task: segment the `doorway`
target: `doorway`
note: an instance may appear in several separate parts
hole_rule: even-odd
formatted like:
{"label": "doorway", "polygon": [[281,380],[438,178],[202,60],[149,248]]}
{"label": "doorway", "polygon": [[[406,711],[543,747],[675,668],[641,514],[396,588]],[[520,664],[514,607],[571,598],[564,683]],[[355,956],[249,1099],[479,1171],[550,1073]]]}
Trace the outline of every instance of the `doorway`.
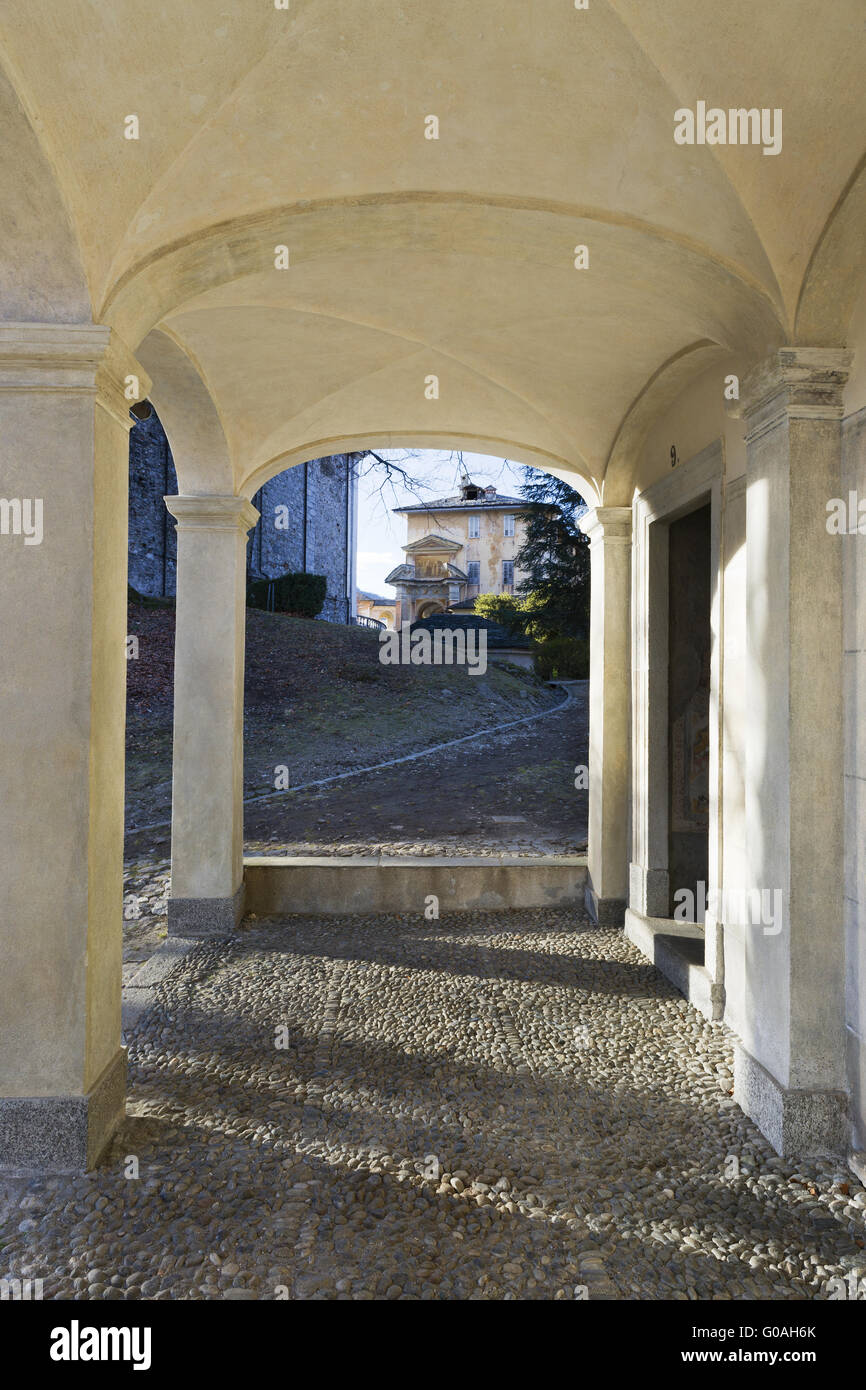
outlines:
{"label": "doorway", "polygon": [[711,630],[711,507],[708,503],[669,524],[668,533],[668,855],[670,903],[669,914],[673,918],[677,905],[683,903],[682,890],[690,892],[688,917],[702,922],[709,872],[710,707],[712,635]]}

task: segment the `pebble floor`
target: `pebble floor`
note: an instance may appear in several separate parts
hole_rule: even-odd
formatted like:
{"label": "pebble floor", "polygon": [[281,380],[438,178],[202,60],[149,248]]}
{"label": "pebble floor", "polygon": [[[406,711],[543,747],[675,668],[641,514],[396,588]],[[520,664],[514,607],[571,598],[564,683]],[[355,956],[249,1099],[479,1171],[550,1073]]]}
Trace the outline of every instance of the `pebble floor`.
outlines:
{"label": "pebble floor", "polygon": [[130,1032],[129,1118],[103,1164],[90,1175],[22,1181],[7,1200],[0,1274],[43,1279],[45,1298],[266,1299],[820,1299],[866,1275],[866,1193],[844,1164],[781,1162],[731,1099],[731,1037],[723,1025],[706,1023],[617,931],[591,928],[571,910],[442,917],[294,918],[249,923],[232,938],[199,944],[158,988],[155,1003]]}

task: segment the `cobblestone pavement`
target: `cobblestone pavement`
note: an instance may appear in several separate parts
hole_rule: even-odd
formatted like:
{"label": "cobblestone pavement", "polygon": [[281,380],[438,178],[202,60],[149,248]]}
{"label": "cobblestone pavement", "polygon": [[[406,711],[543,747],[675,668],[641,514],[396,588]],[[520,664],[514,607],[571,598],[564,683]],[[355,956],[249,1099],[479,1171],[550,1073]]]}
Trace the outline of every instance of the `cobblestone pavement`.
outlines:
{"label": "cobblestone pavement", "polygon": [[230,939],[198,944],[163,983],[130,1035],[130,1117],[105,1162],[91,1175],[7,1184],[0,1273],[43,1279],[45,1298],[629,1299],[808,1299],[829,1297],[832,1277],[850,1282],[866,1273],[864,1191],[843,1165],[782,1163],[731,1100],[730,1039],[723,1025],[706,1023],[616,931],[591,929],[572,912],[561,910],[408,918],[296,918],[251,923]]}

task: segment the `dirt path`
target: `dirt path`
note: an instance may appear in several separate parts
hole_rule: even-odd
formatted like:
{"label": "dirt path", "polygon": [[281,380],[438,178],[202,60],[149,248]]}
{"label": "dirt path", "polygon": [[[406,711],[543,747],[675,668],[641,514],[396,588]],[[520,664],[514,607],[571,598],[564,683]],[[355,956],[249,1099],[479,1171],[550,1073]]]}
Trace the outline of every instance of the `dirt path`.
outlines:
{"label": "dirt path", "polygon": [[475,851],[572,852],[586,842],[587,791],[575,789],[575,767],[587,761],[587,682],[574,684],[574,703],[561,713],[456,746],[411,762],[360,775],[316,790],[290,792],[245,808],[245,839],[249,849],[286,850],[290,853],[331,852],[360,853],[378,849],[407,852]]}

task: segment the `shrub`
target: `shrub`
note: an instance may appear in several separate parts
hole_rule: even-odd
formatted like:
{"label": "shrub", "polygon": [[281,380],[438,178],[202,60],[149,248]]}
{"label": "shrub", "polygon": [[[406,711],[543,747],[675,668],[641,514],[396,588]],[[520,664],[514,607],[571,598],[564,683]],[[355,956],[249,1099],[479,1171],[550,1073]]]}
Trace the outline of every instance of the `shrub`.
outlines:
{"label": "shrub", "polygon": [[289,613],[308,618],[315,618],[321,612],[327,592],[327,581],[324,576],[302,572],[292,572],[273,580],[247,580],[247,607],[267,610],[269,591],[273,585],[273,611]]}
{"label": "shrub", "polygon": [[149,609],[161,609],[174,608],[176,603],[175,597],[171,595],[165,597],[144,595],[128,584],[127,589],[128,601]]}
{"label": "shrub", "polygon": [[536,675],[542,680],[561,679],[587,679],[589,674],[589,643],[584,639],[565,636],[555,636],[536,641],[534,649],[534,663]]}
{"label": "shrub", "polygon": [[524,606],[520,599],[508,594],[483,593],[476,596],[474,604],[474,613],[501,626],[511,632],[523,632],[525,627]]}

